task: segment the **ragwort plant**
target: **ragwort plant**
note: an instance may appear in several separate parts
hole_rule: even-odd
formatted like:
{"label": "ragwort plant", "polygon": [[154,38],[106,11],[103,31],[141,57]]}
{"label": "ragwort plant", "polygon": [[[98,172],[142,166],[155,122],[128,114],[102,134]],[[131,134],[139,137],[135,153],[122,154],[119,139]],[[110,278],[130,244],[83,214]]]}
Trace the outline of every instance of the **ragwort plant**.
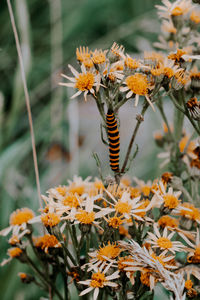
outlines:
{"label": "ragwort plant", "polygon": [[[71,285],[74,285],[82,299],[111,299],[153,299],[155,285],[160,284],[169,292],[169,299],[199,299],[200,295],[200,243],[199,226],[200,222],[199,195],[200,163],[200,147],[198,137],[200,133],[200,103],[198,99],[200,88],[200,73],[199,69],[200,49],[200,35],[198,29],[200,22],[199,6],[188,0],[180,0],[173,2],[163,0],[162,6],[157,6],[159,16],[162,22],[162,34],[155,46],[159,51],[143,54],[140,59],[135,59],[126,53],[124,47],[114,43],[110,49],[105,50],[97,49],[93,51],[85,47],[77,48],[76,54],[78,63],[78,67],[69,66],[72,75],[61,74],[64,80],[59,85],[75,88],[73,98],[83,95],[85,102],[89,96],[95,101],[101,118],[101,139],[107,145],[113,177],[104,176],[98,154],[93,154],[101,177],[93,180],[89,177],[85,179],[76,176],[65,185],[50,188],[42,198],[44,205],[37,216],[28,208],[22,208],[15,211],[10,216],[9,227],[1,231],[1,235],[9,237],[8,259],[3,260],[2,266],[15,258],[30,266],[30,274],[19,273],[22,282],[27,284],[34,283],[46,291],[51,299],[56,296],[60,299],[71,299]],[[124,175],[132,165],[133,158],[137,156],[137,150],[132,154],[134,141],[148,109],[152,109],[163,118],[164,126],[163,131],[155,134],[155,141],[161,149],[160,158],[164,159],[162,164],[167,164],[169,170],[153,181],[144,182],[134,177],[133,182]],[[142,105],[141,113],[136,116],[136,124],[126,154],[120,153],[120,126],[118,112],[125,103],[133,100],[136,107],[140,101]],[[174,124],[169,124],[169,119],[164,109],[163,102],[169,102],[174,109]],[[44,234],[36,235],[35,223],[40,223]],[[191,123],[192,132],[183,128],[185,118]],[[63,280],[63,288],[58,287],[57,280],[60,275]]]}

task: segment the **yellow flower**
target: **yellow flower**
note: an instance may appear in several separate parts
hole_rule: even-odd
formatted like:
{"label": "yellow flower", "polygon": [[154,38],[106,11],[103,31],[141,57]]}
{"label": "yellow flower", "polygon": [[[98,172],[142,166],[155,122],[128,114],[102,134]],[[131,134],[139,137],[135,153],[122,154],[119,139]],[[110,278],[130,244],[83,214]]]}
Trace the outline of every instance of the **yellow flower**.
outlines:
{"label": "yellow flower", "polygon": [[14,226],[15,225],[22,225],[24,223],[28,223],[28,221],[32,219],[34,216],[34,215],[33,211],[28,208],[20,208],[22,209],[18,209],[11,214],[10,217],[10,225]]}
{"label": "yellow flower", "polygon": [[167,194],[163,196],[164,204],[164,206],[170,209],[174,209],[175,208],[179,205],[180,201],[177,197],[171,194]]}
{"label": "yellow flower", "polygon": [[148,102],[152,107],[154,109],[153,105],[150,100],[148,96],[148,90],[150,87],[150,83],[146,75],[141,73],[136,73],[133,75],[131,75],[126,78],[124,82],[125,86],[120,88],[121,92],[127,92],[126,97],[127,98],[129,98],[133,96],[134,94],[135,98],[135,106],[137,106],[139,100],[139,96],[145,96],[145,97]]}
{"label": "yellow flower", "polygon": [[22,252],[23,253],[22,249],[19,248],[19,247],[16,247],[8,249],[8,253],[11,258],[15,258],[21,256]]}
{"label": "yellow flower", "polygon": [[60,217],[55,213],[47,213],[42,215],[41,216],[41,220],[45,227],[53,227],[59,224],[60,220]]}
{"label": "yellow flower", "polygon": [[119,246],[116,245],[116,243],[112,243],[111,245],[110,240],[107,245],[99,248],[98,252],[97,253],[97,259],[102,261],[106,261],[108,259],[106,258],[112,259],[116,258],[120,253],[120,249]]}
{"label": "yellow flower", "polygon": [[48,249],[51,248],[56,248],[61,247],[61,245],[57,239],[54,235],[46,234],[45,235],[35,239],[35,244],[34,242],[35,247],[40,248],[46,252],[47,253],[48,253]]}
{"label": "yellow flower", "polygon": [[200,22],[200,14],[197,10],[197,13],[196,11],[192,11],[191,15],[190,16],[190,20],[196,24],[199,24]]}
{"label": "yellow flower", "polygon": [[91,53],[88,48],[89,47],[79,47],[81,48],[77,48],[76,51],[77,60],[80,62],[84,62],[83,61],[90,58],[91,57]]}
{"label": "yellow flower", "polygon": [[[75,88],[79,90],[70,98],[74,98],[78,96],[83,92],[84,92],[84,98],[86,102],[87,100],[87,94],[90,93],[95,96],[94,86],[95,87],[96,87],[97,92],[100,86],[100,74],[98,73],[96,74],[92,72],[86,70],[86,68],[83,63],[81,66],[81,73],[79,73],[70,65],[68,65],[71,71],[75,77],[70,77],[64,74],[62,74],[60,75],[72,82],[68,83],[59,83],[59,85]],[[89,60],[85,60],[85,63],[89,62],[87,61]]]}
{"label": "yellow flower", "polygon": [[94,222],[95,218],[95,214],[92,210],[92,212],[88,212],[84,210],[81,209],[76,215],[76,219],[82,224],[92,224]]}
{"label": "yellow flower", "polygon": [[93,52],[92,53],[92,60],[94,64],[102,64],[106,62],[106,52],[108,51],[97,50],[97,49]]}
{"label": "yellow flower", "polygon": [[98,273],[93,273],[91,279],[92,279],[90,285],[91,286],[95,288],[98,287],[102,288],[102,286],[103,288],[106,281],[106,278],[104,273],[100,272],[96,272]]}
{"label": "yellow flower", "polygon": [[126,67],[129,69],[133,70],[139,68],[140,64],[137,60],[132,58],[129,56],[127,56],[124,61],[125,68]]}
{"label": "yellow flower", "polygon": [[71,208],[75,207],[76,209],[79,205],[80,206],[81,199],[79,198],[78,197],[76,194],[70,193],[69,194],[68,193],[62,201],[62,204],[66,206],[69,206]]}
{"label": "yellow flower", "polygon": [[126,84],[129,90],[132,92],[131,97],[132,95],[132,94],[145,95],[148,93],[148,80],[146,75],[138,73],[136,73],[136,74],[128,76],[126,79]]}
{"label": "yellow flower", "polygon": [[158,225],[163,228],[167,227],[176,228],[178,227],[178,220],[171,217],[167,215],[165,215],[161,217],[158,221]]}

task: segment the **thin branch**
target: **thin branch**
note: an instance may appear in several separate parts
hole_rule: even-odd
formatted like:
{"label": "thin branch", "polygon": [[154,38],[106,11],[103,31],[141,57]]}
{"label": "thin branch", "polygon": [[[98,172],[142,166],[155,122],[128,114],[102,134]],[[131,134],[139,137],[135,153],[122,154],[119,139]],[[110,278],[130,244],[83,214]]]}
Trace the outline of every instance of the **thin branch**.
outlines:
{"label": "thin branch", "polygon": [[[120,173],[122,173],[122,175],[125,171],[128,161],[132,148],[133,144],[137,134],[139,128],[142,121],[142,118],[138,118],[137,121],[135,128],[133,132],[133,134],[130,141],[123,165]],[[143,117],[149,105],[147,102],[146,102],[143,107],[142,111],[141,112],[141,117]]]}
{"label": "thin branch", "polygon": [[15,39],[18,56],[20,65],[21,73],[23,84],[26,104],[28,115],[29,124],[31,137],[32,147],[34,165],[36,181],[38,195],[39,203],[40,208],[42,208],[42,204],[41,193],[39,175],[37,157],[35,142],[35,139],[33,125],[31,110],[30,104],[30,100],[27,85],[24,67],[21,48],[17,31],[13,12],[10,0],[7,0],[7,2],[10,18],[13,31]]}

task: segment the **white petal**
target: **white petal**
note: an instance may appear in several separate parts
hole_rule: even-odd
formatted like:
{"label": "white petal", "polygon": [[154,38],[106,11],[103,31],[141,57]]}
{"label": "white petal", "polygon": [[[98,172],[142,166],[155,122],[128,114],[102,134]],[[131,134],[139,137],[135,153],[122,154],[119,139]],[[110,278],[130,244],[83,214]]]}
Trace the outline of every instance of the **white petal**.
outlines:
{"label": "white petal", "polygon": [[78,92],[74,94],[71,98],[72,99],[80,95],[82,92],[80,89]]}
{"label": "white petal", "polygon": [[69,68],[73,74],[77,77],[79,76],[79,73],[70,65],[68,65]]}
{"label": "white petal", "polygon": [[79,296],[82,296],[90,292],[93,288],[94,287],[90,287],[86,289],[79,294]]}
{"label": "white petal", "polygon": [[93,300],[96,300],[98,296],[99,292],[99,288],[95,288],[93,298]]}

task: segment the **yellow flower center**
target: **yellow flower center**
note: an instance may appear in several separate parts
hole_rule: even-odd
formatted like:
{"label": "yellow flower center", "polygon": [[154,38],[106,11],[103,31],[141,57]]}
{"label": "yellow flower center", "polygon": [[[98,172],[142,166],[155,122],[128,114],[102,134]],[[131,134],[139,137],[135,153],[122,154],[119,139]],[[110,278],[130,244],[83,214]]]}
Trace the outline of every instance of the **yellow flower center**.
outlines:
{"label": "yellow flower center", "polygon": [[174,8],[171,13],[173,17],[174,16],[179,16],[183,14],[183,9],[182,11],[181,7],[178,6]]}
{"label": "yellow flower center", "polygon": [[104,273],[98,272],[93,274],[92,274],[90,286],[94,287],[95,288],[103,288],[106,281],[107,281],[105,277]]}
{"label": "yellow flower center", "polygon": [[185,288],[188,290],[192,288],[193,284],[194,283],[190,280],[186,280],[185,283]]}
{"label": "yellow flower center", "polygon": [[53,227],[57,225],[60,221],[60,217],[54,213],[49,213],[45,214],[41,216],[41,220],[45,227]]}
{"label": "yellow flower center", "polygon": [[8,252],[9,256],[13,258],[18,257],[22,254],[23,251],[18,247],[13,247],[15,248],[8,249]]}
{"label": "yellow flower center", "polygon": [[109,219],[108,225],[116,229],[123,223],[123,219],[122,221],[120,217],[113,217]]}
{"label": "yellow flower center", "polygon": [[183,55],[186,54],[186,51],[185,51],[181,49],[177,49],[177,52],[175,53],[169,54],[168,57],[169,59],[177,61],[180,61]]}
{"label": "yellow flower center", "polygon": [[57,192],[62,196],[66,196],[65,195],[67,191],[67,187],[65,186],[58,186],[60,187],[56,187]]}
{"label": "yellow flower center", "polygon": [[140,196],[140,190],[138,188],[134,187],[130,187],[130,190],[129,190],[131,198],[135,198],[139,196]]}
{"label": "yellow flower center", "polygon": [[111,244],[110,243],[109,241],[108,244],[106,246],[102,247],[101,246],[99,250],[98,251],[97,256],[98,260],[105,261],[106,261],[106,258],[103,257],[106,257],[112,259],[116,258],[120,253],[120,249],[119,248],[115,243]]}
{"label": "yellow flower center", "polygon": [[173,209],[177,207],[179,203],[179,202],[178,198],[173,195],[167,194],[169,195],[165,195],[163,196],[164,202],[164,206],[170,209]]}
{"label": "yellow flower center", "polygon": [[95,213],[93,212],[88,212],[84,210],[80,210],[76,215],[77,220],[81,223],[84,224],[92,224],[95,219]]}
{"label": "yellow flower center", "polygon": [[194,204],[187,203],[183,203],[182,206],[186,208],[188,208],[192,211],[184,210],[183,208],[180,212],[180,214],[186,218],[190,219],[195,221],[200,220],[200,210],[193,205]]}
{"label": "yellow flower center", "polygon": [[161,67],[157,68],[151,69],[151,74],[154,76],[159,76],[163,74],[164,73],[164,69]]}
{"label": "yellow flower center", "polygon": [[80,196],[85,192],[85,189],[84,185],[77,185],[73,183],[72,184],[69,188],[68,190],[70,193],[77,194]]}
{"label": "yellow flower center", "polygon": [[165,76],[168,76],[166,77],[171,78],[173,75],[174,77],[174,72],[172,68],[166,67],[165,66],[164,71]]}
{"label": "yellow flower center", "polygon": [[20,242],[20,241],[17,235],[13,235],[9,240],[9,244],[11,245],[15,245]]}
{"label": "yellow flower center", "polygon": [[171,241],[167,238],[163,237],[162,237],[158,239],[157,242],[157,243],[160,248],[169,249],[173,247],[171,246],[173,246]]}
{"label": "yellow flower center", "polygon": [[[144,209],[149,205],[150,201],[147,199],[143,201],[140,206],[137,207],[138,210],[143,209]],[[135,212],[136,215],[142,217],[144,217],[146,213],[145,211],[141,212]]]}
{"label": "yellow flower center", "polygon": [[133,259],[130,257],[126,256],[124,257],[120,257],[118,261],[118,268],[120,271],[124,271],[124,267],[125,269],[129,264],[127,263],[132,262],[133,262]]}
{"label": "yellow flower center", "polygon": [[131,209],[132,208],[130,204],[127,203],[129,202],[124,202],[118,201],[115,206],[115,210],[119,213],[122,214],[126,213],[130,213]]}
{"label": "yellow flower center", "polygon": [[25,273],[20,272],[19,274],[18,272],[18,276],[19,276],[21,280],[25,280],[27,278],[27,274]]}
{"label": "yellow flower center", "polygon": [[18,209],[11,214],[10,217],[10,225],[22,225],[23,223],[27,223],[28,221],[34,217],[34,215],[33,211],[27,208],[21,208],[23,209]]}
{"label": "yellow flower center", "polygon": [[137,73],[136,74],[129,76],[126,79],[126,84],[129,89],[135,94],[142,95],[146,95],[148,92],[148,83],[147,76],[143,74]]}
{"label": "yellow flower center", "polygon": [[94,64],[101,64],[105,62],[106,61],[106,57],[103,51],[101,50],[95,50],[92,54],[92,60]]}
{"label": "yellow flower center", "polygon": [[93,67],[93,63],[92,59],[88,58],[87,58],[83,60],[83,63],[86,68],[92,68]]}
{"label": "yellow flower center", "polygon": [[102,181],[99,180],[98,182],[98,180],[94,182],[94,187],[98,189],[99,190],[104,189],[104,185],[103,185]]}
{"label": "yellow flower center", "polygon": [[57,239],[54,235],[46,234],[43,236],[42,236],[37,239],[36,238],[35,246],[42,249],[43,250],[50,248],[59,247],[61,247],[61,245]]}
{"label": "yellow flower center", "polygon": [[83,73],[79,74],[80,75],[76,78],[76,82],[75,87],[76,88],[82,91],[90,90],[93,86],[95,81],[94,75],[92,73],[88,72],[87,73]]}
{"label": "yellow flower center", "polygon": [[68,206],[72,208],[73,207],[78,208],[76,207],[80,206],[80,199],[78,200],[76,195],[72,193],[68,194],[62,201],[63,205]]}
{"label": "yellow flower center", "polygon": [[151,273],[148,269],[144,269],[143,273],[142,271],[141,273],[140,280],[142,284],[147,286],[150,287],[150,277]]}
{"label": "yellow flower center", "polygon": [[158,220],[158,225],[162,227],[163,228],[167,227],[168,226],[173,228],[177,228],[178,226],[178,220],[175,219],[167,215],[163,216]]}
{"label": "yellow flower center", "polygon": [[197,24],[199,24],[200,22],[200,14],[197,14],[193,11],[190,16],[190,20]]}
{"label": "yellow flower center", "polygon": [[137,69],[139,66],[139,62],[137,60],[130,57],[126,57],[125,61],[124,62],[125,66],[130,69]]}
{"label": "yellow flower center", "polygon": [[151,191],[151,186],[150,186],[145,185],[141,187],[141,191],[143,194],[143,195],[147,197],[147,195],[148,197]]}

